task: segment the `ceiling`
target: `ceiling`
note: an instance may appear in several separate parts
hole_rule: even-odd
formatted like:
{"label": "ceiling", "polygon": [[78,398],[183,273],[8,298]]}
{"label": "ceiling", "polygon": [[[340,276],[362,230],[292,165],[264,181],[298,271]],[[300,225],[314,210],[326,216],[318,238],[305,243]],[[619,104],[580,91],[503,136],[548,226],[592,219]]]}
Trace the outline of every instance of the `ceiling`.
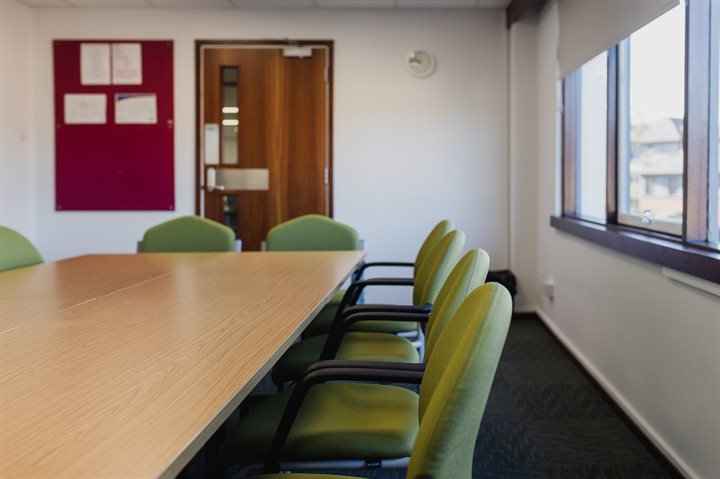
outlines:
{"label": "ceiling", "polygon": [[35,8],[164,8],[292,8],[304,9],[325,8],[367,8],[410,9],[424,8],[441,9],[470,9],[505,8],[511,0],[18,0],[22,3]]}

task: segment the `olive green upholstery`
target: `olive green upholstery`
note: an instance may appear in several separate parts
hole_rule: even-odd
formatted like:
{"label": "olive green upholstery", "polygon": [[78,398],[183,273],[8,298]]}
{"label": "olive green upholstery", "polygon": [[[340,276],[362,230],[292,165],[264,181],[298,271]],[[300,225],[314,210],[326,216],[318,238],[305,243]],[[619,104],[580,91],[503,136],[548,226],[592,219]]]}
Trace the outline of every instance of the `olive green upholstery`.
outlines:
{"label": "olive green upholstery", "polygon": [[424,361],[428,360],[437,341],[446,325],[455,314],[460,306],[470,293],[485,283],[490,265],[490,258],[486,251],[478,248],[468,251],[458,262],[451,272],[437,296],[425,330],[426,341]]}
{"label": "olive green upholstery", "polygon": [[455,229],[453,223],[448,220],[441,220],[431,231],[422,244],[416,256],[414,267],[414,277],[424,261],[437,243],[450,232]]}
{"label": "olive green upholstery", "polygon": [[356,250],[360,249],[358,233],[354,228],[322,215],[311,214],[298,217],[273,227],[267,234],[266,247],[267,251],[319,251]]}
{"label": "olive green upholstery", "polygon": [[[420,360],[417,350],[410,341],[402,337],[392,334],[372,332],[350,332],[345,335],[334,359],[351,360],[416,363]],[[307,367],[319,360],[328,335],[319,335],[310,337],[292,345],[276,364],[272,372],[272,378],[275,384],[282,384],[288,381],[300,379]]]}
{"label": "olive green upholstery", "polygon": [[[320,460],[329,458],[362,459],[369,457],[407,457],[412,449],[418,427],[418,395],[408,389],[392,386],[357,383],[335,383],[320,384],[311,389],[305,399],[283,450],[285,460]],[[273,437],[292,390],[288,389],[257,404],[246,416],[242,418],[221,447],[219,458],[223,465],[263,462],[266,458]]]}
{"label": "olive green upholstery", "polygon": [[433,304],[439,292],[449,275],[452,269],[458,261],[465,243],[465,234],[460,230],[455,230],[444,236],[441,240],[432,250],[420,268],[415,278],[415,284],[413,288],[413,304],[419,305],[426,304]]}
{"label": "olive green upholstery", "polygon": [[141,245],[141,252],[147,253],[170,252],[230,252],[235,251],[235,233],[229,228],[217,222],[194,215],[181,217],[161,223],[148,229],[145,233]]}
{"label": "olive green upholstery", "polygon": [[481,421],[508,331],[512,312],[512,300],[509,292],[499,283],[488,283],[474,290],[458,309],[456,315],[461,318],[469,318],[469,324],[460,326],[453,321],[448,323],[438,340],[431,359],[428,363],[420,390],[420,422],[423,426],[416,439],[408,468],[408,478],[427,474],[436,479],[471,477],[474,447]]}
{"label": "olive green upholstery", "polygon": [[[489,256],[484,250],[474,249],[469,251],[457,262],[437,296],[426,327],[427,346],[425,352],[425,360],[427,360],[439,334],[469,293],[485,282],[489,267]],[[404,338],[390,334],[371,332],[348,332],[344,338],[334,359],[351,360],[365,360],[413,363],[419,361],[417,351],[411,342]],[[319,360],[328,335],[319,335],[310,337],[292,345],[276,364],[272,373],[273,381],[277,384],[299,379],[308,367]]]}
{"label": "olive green upholstery", "polygon": [[0,271],[4,271],[42,263],[43,259],[39,252],[31,242],[18,232],[9,228],[0,226]]}
{"label": "olive green upholstery", "polygon": [[[472,476],[472,461],[477,434],[509,327],[512,308],[511,296],[504,287],[496,283],[488,283],[474,290],[463,302],[454,316],[441,333],[432,356],[428,362],[420,388],[419,403],[419,429],[412,448],[407,474],[408,479],[427,474],[434,479],[468,478]],[[356,412],[362,420],[371,421],[369,414],[373,407],[377,408],[374,412],[386,418],[385,406],[376,404],[373,398],[357,398],[366,412]],[[365,445],[369,438],[348,436],[322,437],[325,441],[354,443],[356,439]],[[237,429],[232,434],[255,435],[248,430],[260,425],[257,417],[254,423],[245,423],[243,430]],[[319,475],[286,475],[288,479],[300,478],[315,479],[334,477]],[[375,448],[373,458],[391,458],[395,455]],[[390,428],[380,427],[371,436],[383,437]],[[255,477],[265,479],[278,478],[276,474]],[[323,457],[321,451],[313,451],[313,458]],[[264,455],[256,449],[259,454],[250,460],[256,461]],[[335,417],[338,412],[322,411]],[[335,391],[319,392],[331,396]],[[327,397],[328,407],[333,399]],[[393,386],[374,386],[379,389]],[[351,412],[347,409],[343,409],[344,415]],[[243,449],[235,449],[237,455]],[[267,415],[264,420],[271,421]]]}
{"label": "olive green upholstery", "polygon": [[[331,301],[326,307],[322,309],[303,333],[304,337],[327,334],[330,330],[337,311],[337,307],[341,300],[345,290],[341,290]],[[433,249],[440,241],[444,237],[455,228],[450,220],[441,220],[431,231],[422,244],[415,259],[413,273],[414,278],[418,271]],[[355,326],[356,330],[367,330],[383,332],[409,332],[414,329],[413,325],[406,324],[404,325],[396,322],[391,324],[359,325]]]}

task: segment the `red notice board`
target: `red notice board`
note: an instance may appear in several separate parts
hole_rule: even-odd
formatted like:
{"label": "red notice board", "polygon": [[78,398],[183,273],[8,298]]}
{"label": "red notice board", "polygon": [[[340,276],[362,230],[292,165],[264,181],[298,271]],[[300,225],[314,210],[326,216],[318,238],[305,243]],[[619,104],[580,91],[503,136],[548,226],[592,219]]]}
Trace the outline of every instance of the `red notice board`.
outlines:
{"label": "red notice board", "polygon": [[[173,47],[173,41],[97,40],[55,40],[54,45],[55,117],[56,210],[68,211],[131,210],[175,210],[174,194]],[[81,44],[102,44],[140,44],[142,73],[141,84],[81,84]],[[65,122],[65,102],[67,95],[105,94],[106,119],[104,124],[70,124]],[[139,94],[156,95],[156,121],[151,124],[116,124],[115,111],[116,93],[122,98]]]}

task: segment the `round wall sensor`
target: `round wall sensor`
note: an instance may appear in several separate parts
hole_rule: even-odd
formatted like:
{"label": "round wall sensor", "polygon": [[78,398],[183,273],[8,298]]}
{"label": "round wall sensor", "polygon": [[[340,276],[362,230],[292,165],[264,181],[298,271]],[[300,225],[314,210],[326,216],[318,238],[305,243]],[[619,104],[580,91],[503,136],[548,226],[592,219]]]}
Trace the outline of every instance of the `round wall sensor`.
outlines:
{"label": "round wall sensor", "polygon": [[410,74],[417,78],[426,78],[432,75],[436,67],[435,57],[429,52],[424,50],[416,50],[409,53],[406,57],[405,66]]}

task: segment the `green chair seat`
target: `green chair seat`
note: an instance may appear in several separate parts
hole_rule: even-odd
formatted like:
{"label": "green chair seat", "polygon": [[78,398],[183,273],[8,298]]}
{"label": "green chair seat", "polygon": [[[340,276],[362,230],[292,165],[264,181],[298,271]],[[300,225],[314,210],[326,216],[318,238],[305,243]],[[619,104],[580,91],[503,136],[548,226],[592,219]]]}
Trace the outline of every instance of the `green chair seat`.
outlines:
{"label": "green chair seat", "polygon": [[[409,457],[418,429],[418,395],[407,389],[393,386],[356,383],[327,383],[313,387],[305,398],[283,450],[284,459],[292,460],[372,459],[382,457]],[[288,389],[257,404],[247,415],[243,417],[222,446],[219,457],[222,464],[248,464],[264,460],[292,390]]]}
{"label": "green chair seat", "polygon": [[0,226],[0,272],[32,265],[43,263],[43,258],[33,244],[17,231],[9,228]]}
{"label": "green chair seat", "polygon": [[[407,339],[391,334],[371,332],[350,332],[345,335],[334,359],[345,360],[376,361],[411,363],[418,363],[420,359],[416,348]],[[319,360],[328,335],[321,335],[308,338],[291,346],[275,365],[272,372],[272,379],[277,384],[281,384],[291,380],[296,380],[300,378],[308,367]]]}
{"label": "green chair seat", "polygon": [[226,226],[214,221],[193,215],[173,219],[149,228],[145,233],[141,245],[141,252],[146,253],[175,252],[235,252],[235,232]]}

